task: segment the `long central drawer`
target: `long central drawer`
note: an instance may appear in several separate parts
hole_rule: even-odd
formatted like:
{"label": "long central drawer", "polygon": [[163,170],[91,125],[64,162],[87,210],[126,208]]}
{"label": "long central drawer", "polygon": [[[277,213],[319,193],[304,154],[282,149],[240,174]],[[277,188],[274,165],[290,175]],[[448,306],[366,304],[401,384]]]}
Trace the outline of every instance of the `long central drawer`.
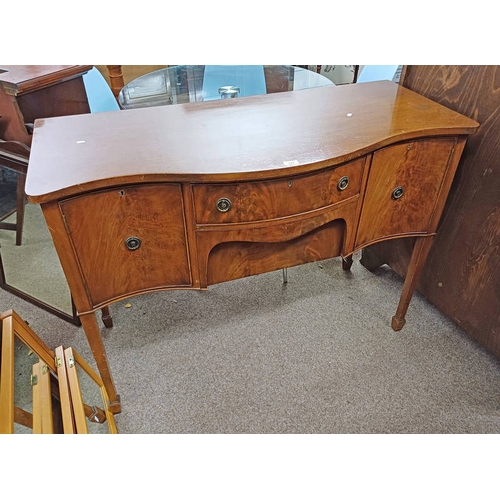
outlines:
{"label": "long central drawer", "polygon": [[192,185],[195,208],[195,219],[197,224],[216,224],[250,222],[274,219],[304,213],[334,204],[358,194],[360,190],[365,159],[361,158],[339,166],[326,169],[315,173],[273,180],[255,182],[251,181],[235,183],[196,184]]}

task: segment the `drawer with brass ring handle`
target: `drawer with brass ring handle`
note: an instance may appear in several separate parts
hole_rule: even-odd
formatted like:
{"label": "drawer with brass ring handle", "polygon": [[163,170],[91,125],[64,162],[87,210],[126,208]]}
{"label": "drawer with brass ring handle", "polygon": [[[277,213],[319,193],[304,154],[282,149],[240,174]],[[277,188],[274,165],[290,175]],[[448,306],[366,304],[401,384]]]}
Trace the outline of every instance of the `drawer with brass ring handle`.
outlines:
{"label": "drawer with brass ring handle", "polygon": [[232,203],[230,199],[226,198],[219,198],[216,203],[216,207],[218,211],[223,213],[227,212],[231,209],[232,205]]}
{"label": "drawer with brass ring handle", "polygon": [[392,199],[396,200],[401,198],[403,196],[404,192],[404,191],[403,187],[399,186],[395,188],[392,193]]}
{"label": "drawer with brass ring handle", "polygon": [[317,171],[299,175],[288,175],[269,179],[232,182],[192,183],[192,189],[195,212],[195,220],[197,224],[227,224],[269,220],[302,214],[342,202],[360,193],[364,172],[365,158],[359,158],[342,165],[330,167]]}

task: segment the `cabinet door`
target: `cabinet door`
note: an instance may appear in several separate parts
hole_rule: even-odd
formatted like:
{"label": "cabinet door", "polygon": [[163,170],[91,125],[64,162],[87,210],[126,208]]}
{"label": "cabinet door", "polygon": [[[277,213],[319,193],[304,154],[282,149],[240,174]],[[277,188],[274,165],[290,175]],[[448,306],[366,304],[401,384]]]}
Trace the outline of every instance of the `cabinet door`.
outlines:
{"label": "cabinet door", "polygon": [[110,300],[139,292],[167,287],[182,287],[191,285],[191,278],[186,238],[181,184],[153,184],[118,188],[94,193],[65,200],[60,205],[66,224],[93,306],[97,306]]}
{"label": "cabinet door", "polygon": [[374,153],[370,170],[356,242],[357,248],[380,239],[408,234],[424,234],[428,231],[431,216],[433,212],[456,140],[451,137],[411,141],[389,146]]}

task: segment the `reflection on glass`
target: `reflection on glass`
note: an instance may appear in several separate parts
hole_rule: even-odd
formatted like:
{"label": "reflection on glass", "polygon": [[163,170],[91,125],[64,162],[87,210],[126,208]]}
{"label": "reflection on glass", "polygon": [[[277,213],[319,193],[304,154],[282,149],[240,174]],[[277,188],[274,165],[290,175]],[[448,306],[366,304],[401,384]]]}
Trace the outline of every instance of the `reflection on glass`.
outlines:
{"label": "reflection on glass", "polygon": [[[5,284],[73,318],[73,308],[70,292],[40,206],[27,203],[25,211],[22,245],[16,245],[16,232],[9,230],[0,230],[0,252],[5,280]],[[8,169],[0,167],[0,219],[6,215],[2,222],[16,222],[16,212],[10,213],[15,207],[15,184],[12,180]]]}

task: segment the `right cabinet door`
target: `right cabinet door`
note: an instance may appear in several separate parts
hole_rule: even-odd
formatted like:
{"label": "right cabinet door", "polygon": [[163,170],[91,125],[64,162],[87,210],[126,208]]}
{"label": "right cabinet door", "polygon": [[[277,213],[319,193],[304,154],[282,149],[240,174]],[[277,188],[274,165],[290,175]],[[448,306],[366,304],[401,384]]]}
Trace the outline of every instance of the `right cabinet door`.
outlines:
{"label": "right cabinet door", "polygon": [[427,232],[431,216],[434,209],[456,140],[455,138],[445,137],[411,141],[389,146],[377,151],[373,155],[356,241],[356,249],[381,239],[408,234],[421,234]]}

